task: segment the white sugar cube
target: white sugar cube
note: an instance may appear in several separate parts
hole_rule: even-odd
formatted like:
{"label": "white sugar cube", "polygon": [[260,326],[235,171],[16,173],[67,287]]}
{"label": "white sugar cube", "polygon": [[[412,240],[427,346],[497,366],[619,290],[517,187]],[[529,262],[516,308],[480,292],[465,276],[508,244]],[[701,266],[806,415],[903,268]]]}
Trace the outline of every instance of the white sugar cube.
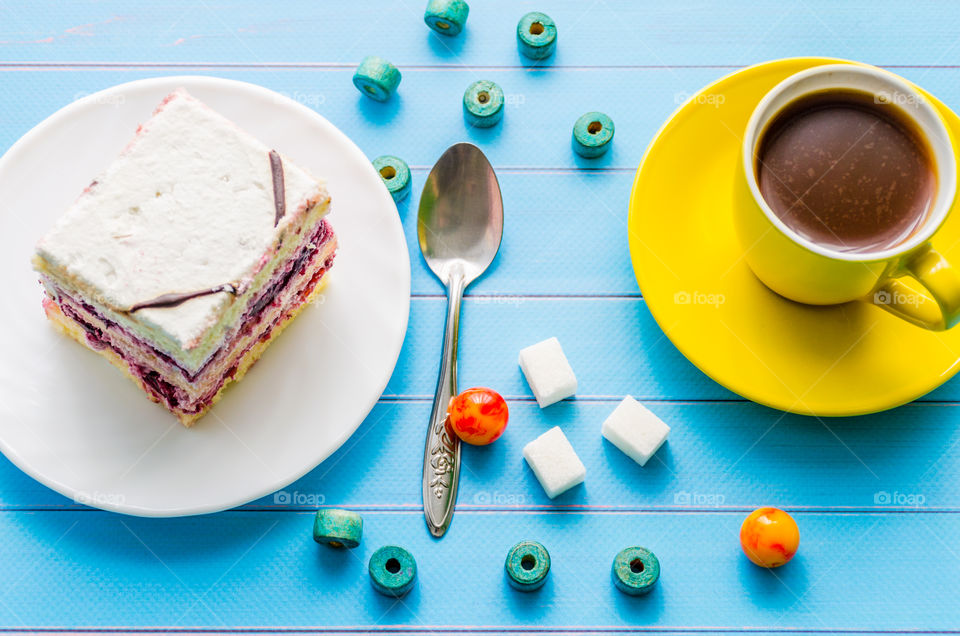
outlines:
{"label": "white sugar cube", "polygon": [[519,355],[519,365],[540,407],[543,408],[575,394],[577,389],[577,380],[557,338],[553,337],[522,349]]}
{"label": "white sugar cube", "polygon": [[645,465],[667,439],[670,427],[631,396],[626,396],[602,424],[602,435],[624,453],[630,457],[641,466]]}
{"label": "white sugar cube", "polygon": [[585,467],[562,431],[559,427],[554,427],[527,444],[523,450],[524,457],[547,494],[551,499],[584,481],[586,473]]}

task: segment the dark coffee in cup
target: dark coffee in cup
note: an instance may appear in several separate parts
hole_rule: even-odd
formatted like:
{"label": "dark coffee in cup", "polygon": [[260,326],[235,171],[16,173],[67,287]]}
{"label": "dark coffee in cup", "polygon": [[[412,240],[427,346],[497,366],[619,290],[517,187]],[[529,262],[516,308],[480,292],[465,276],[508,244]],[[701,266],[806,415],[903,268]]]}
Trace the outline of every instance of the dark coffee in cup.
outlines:
{"label": "dark coffee in cup", "polygon": [[756,154],[756,175],[762,197],[780,220],[800,236],[823,247],[844,252],[874,252],[896,247],[908,239],[923,225],[937,192],[936,169],[931,148],[913,120],[897,105],[879,100],[871,94],[854,90],[840,89],[807,94],[788,104],[775,115],[761,135]]}

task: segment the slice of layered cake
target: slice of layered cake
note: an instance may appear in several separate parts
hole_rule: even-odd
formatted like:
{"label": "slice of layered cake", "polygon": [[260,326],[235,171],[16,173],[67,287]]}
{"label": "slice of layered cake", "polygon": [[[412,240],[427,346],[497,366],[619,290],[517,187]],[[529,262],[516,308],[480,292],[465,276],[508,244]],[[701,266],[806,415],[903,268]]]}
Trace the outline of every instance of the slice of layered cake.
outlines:
{"label": "slice of layered cake", "polygon": [[181,89],[167,96],[123,152],[81,195],[39,243],[33,263],[45,290],[44,311],[57,328],[102,355],[129,375],[148,395],[190,426],[218,400],[230,380],[239,380],[290,320],[316,295],[334,257],[337,238],[326,219],[331,199],[322,183]]}

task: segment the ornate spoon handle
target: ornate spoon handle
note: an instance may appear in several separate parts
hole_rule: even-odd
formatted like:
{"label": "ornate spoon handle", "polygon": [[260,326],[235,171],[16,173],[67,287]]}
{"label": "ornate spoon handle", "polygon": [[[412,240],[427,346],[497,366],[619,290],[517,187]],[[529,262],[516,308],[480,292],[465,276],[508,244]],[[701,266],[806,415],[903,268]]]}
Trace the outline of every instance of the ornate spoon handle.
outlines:
{"label": "ornate spoon handle", "polygon": [[464,275],[460,268],[454,268],[448,283],[448,299],[446,323],[439,377],[425,445],[422,490],[424,513],[429,530],[434,537],[442,537],[451,523],[457,496],[460,466],[460,439],[446,427],[448,402],[457,392],[457,364],[459,319],[461,302],[465,287]]}

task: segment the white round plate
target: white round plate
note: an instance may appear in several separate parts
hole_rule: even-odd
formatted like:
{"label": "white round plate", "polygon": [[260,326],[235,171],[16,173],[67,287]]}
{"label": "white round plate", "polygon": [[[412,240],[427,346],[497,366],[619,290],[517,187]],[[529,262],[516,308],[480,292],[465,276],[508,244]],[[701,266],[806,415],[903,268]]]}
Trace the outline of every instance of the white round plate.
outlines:
{"label": "white round plate", "polygon": [[[75,501],[118,512],[146,516],[175,516],[213,512],[240,505],[282,488],[318,465],[348,439],[381,396],[399,356],[409,314],[410,268],[405,240],[395,205],[369,160],[343,133],[314,111],[265,88],[220,78],[189,76],[148,79],[124,84],[90,95],[63,108],[27,133],[0,160],[0,264],[5,280],[0,322],[0,450],[27,474]],[[321,301],[305,309],[239,383],[230,387],[220,403],[191,429],[184,428],[104,359],[57,333],[48,325],[41,308],[41,289],[29,262],[35,245],[85,186],[115,158],[165,95],[180,86],[328,183],[332,199],[331,221],[341,245]]]}

